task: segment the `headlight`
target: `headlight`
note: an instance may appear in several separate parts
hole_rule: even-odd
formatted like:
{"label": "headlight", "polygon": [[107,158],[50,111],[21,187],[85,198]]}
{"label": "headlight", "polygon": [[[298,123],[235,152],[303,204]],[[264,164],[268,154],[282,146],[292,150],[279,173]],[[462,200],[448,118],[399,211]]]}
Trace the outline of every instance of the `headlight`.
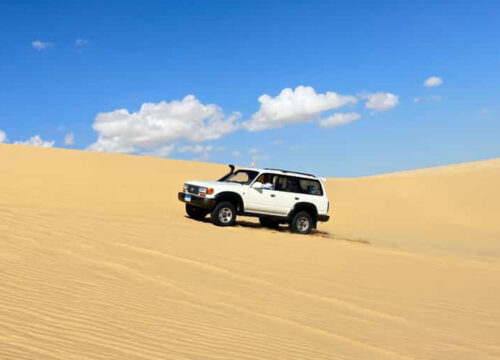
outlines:
{"label": "headlight", "polygon": [[183,185],[183,190],[187,191],[188,189],[188,185],[186,184]]}
{"label": "headlight", "polygon": [[200,187],[199,189],[199,193],[202,194],[207,194],[209,195],[214,193],[214,189],[212,188]]}

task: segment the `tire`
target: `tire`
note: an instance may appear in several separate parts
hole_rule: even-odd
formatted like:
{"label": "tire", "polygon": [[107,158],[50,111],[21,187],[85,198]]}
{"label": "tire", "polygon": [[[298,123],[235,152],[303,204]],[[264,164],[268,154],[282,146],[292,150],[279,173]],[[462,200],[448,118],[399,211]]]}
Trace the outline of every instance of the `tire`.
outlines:
{"label": "tire", "polygon": [[259,217],[259,221],[261,225],[262,226],[268,228],[275,229],[279,228],[279,222],[272,220],[266,217]]}
{"label": "tire", "polygon": [[303,211],[299,211],[293,218],[290,224],[291,231],[295,233],[304,234],[308,234],[310,233],[313,226],[313,218],[309,212]]}
{"label": "tire", "polygon": [[236,221],[236,207],[231,203],[226,201],[222,201],[215,206],[211,213],[211,218],[214,225],[219,226],[234,226]]}
{"label": "tire", "polygon": [[189,204],[186,204],[185,209],[186,207],[186,212],[189,217],[194,219],[197,220],[203,220],[206,216],[209,213],[206,210]]}

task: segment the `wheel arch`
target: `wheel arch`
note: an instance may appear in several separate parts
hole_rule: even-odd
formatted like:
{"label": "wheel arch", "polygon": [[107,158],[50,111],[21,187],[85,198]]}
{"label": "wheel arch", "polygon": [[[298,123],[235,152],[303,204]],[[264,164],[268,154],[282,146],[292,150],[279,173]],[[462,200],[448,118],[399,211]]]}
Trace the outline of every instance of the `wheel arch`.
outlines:
{"label": "wheel arch", "polygon": [[228,201],[232,203],[236,208],[238,213],[240,213],[244,211],[244,203],[242,198],[241,195],[235,192],[227,191],[225,191],[220,193],[215,196],[216,202],[218,203],[222,201]]}
{"label": "wheel arch", "polygon": [[312,203],[306,202],[298,202],[300,203],[296,203],[288,215],[288,218],[291,220],[298,212],[302,211],[306,211],[310,213],[313,218],[314,224],[314,226],[316,226],[318,215],[318,211],[316,205]]}

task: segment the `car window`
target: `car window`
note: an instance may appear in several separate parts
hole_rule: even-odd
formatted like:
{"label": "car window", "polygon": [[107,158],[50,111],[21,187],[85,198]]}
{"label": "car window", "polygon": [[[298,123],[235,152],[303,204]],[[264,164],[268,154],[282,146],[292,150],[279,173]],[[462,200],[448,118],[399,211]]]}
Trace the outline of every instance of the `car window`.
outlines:
{"label": "car window", "polygon": [[275,186],[275,190],[279,191],[290,192],[298,192],[297,190],[297,186],[295,178],[287,176],[277,176],[277,180]]}
{"label": "car window", "polygon": [[234,173],[230,175],[223,181],[228,182],[234,182],[244,184],[250,184],[253,180],[258,174],[258,172],[257,171],[245,170],[239,170]]}
{"label": "car window", "polygon": [[266,173],[262,173],[257,179],[256,182],[261,182],[262,184],[269,183],[274,184],[274,182],[275,174]]}
{"label": "car window", "polygon": [[256,179],[255,183],[259,182],[263,185],[262,189],[267,190],[274,190],[275,188],[276,180],[276,176],[275,174],[267,173],[263,173]]}
{"label": "car window", "polygon": [[310,179],[298,178],[298,182],[299,192],[306,194],[312,195],[316,195],[320,196],[323,195],[321,185],[319,181]]}

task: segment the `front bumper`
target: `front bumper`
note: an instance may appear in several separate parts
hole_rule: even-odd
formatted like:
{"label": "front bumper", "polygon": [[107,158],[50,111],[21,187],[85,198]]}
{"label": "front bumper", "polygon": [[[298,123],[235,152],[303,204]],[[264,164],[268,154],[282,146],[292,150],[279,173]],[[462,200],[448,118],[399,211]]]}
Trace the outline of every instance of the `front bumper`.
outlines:
{"label": "front bumper", "polygon": [[317,220],[321,222],[325,222],[329,221],[330,217],[329,215],[318,215]]}
{"label": "front bumper", "polygon": [[185,197],[186,193],[182,192],[178,192],[178,200],[185,202],[190,205],[210,210],[215,206],[216,200],[214,199],[209,199],[195,195],[191,194],[191,201],[186,202]]}

